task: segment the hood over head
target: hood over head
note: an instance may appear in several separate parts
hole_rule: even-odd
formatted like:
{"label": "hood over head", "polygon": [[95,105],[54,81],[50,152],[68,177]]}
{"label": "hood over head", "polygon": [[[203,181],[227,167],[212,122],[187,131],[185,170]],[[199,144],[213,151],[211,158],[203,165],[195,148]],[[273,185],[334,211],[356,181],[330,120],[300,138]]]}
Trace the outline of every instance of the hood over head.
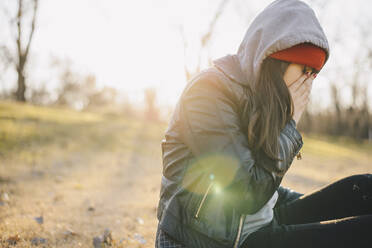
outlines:
{"label": "hood over head", "polygon": [[273,53],[293,46],[298,44],[307,42],[323,48],[326,52],[326,56],[325,63],[328,59],[329,55],[329,47],[327,39],[321,26],[313,10],[304,2],[297,0],[276,0],[267,6],[253,21],[249,27],[239,48],[236,54],[231,55],[227,55],[213,61],[214,65],[235,81],[242,84],[255,84],[258,77],[263,60]]}

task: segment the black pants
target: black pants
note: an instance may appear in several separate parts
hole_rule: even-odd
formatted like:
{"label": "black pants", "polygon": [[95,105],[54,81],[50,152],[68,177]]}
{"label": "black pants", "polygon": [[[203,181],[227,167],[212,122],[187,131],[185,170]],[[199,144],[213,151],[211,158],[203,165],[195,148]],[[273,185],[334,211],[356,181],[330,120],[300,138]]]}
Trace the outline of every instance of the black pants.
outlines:
{"label": "black pants", "polygon": [[[303,196],[290,202],[284,202],[274,208],[275,220],[268,225],[249,235],[247,239],[243,242],[242,247],[247,248],[331,248],[357,248],[372,247],[372,174],[357,175],[350,176],[330,184],[312,193]],[[186,247],[169,236],[159,228],[158,229],[155,248],[181,248]]]}
{"label": "black pants", "polygon": [[347,177],[326,186],[310,194],[305,195],[293,201],[281,204],[274,209],[276,222],[262,228],[248,236],[241,247],[247,248],[277,248],[281,247],[290,248],[308,248],[312,247],[316,248],[367,247],[372,247],[372,174],[364,174]]}

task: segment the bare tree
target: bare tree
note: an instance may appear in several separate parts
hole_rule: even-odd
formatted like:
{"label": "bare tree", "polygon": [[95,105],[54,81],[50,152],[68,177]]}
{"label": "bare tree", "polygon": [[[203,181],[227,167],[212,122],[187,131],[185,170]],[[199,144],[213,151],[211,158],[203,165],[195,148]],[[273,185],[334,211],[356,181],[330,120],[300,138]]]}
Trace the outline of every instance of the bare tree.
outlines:
{"label": "bare tree", "polygon": [[15,53],[11,55],[10,49],[4,45],[4,46],[0,48],[2,56],[6,58],[6,63],[13,64],[16,70],[17,74],[17,89],[15,93],[15,97],[17,101],[26,101],[25,96],[26,87],[25,67],[26,67],[33,38],[36,26],[36,18],[38,10],[39,0],[17,0],[16,5],[16,12],[15,17],[10,17],[12,16],[8,14],[10,27],[15,30],[15,34],[14,41],[16,49]]}
{"label": "bare tree", "polygon": [[159,119],[159,110],[156,105],[156,95],[157,97],[156,90],[153,88],[147,88],[144,90],[145,98],[145,102],[146,106],[145,115],[146,119],[150,121],[158,121]]}
{"label": "bare tree", "polygon": [[82,76],[74,71],[70,68],[66,66],[59,77],[60,84],[59,82],[60,87],[57,94],[58,95],[57,99],[55,103],[58,105],[66,105],[75,108],[81,109],[84,106],[83,101],[81,92],[82,92],[81,82],[82,80]]}
{"label": "bare tree", "polygon": [[[221,16],[224,11],[227,4],[230,0],[222,0],[219,5],[216,12],[213,17],[206,32],[200,37],[200,42],[201,44],[200,49],[197,60],[198,60],[196,68],[192,71],[187,67],[187,65],[186,60],[184,66],[184,67],[186,79],[189,80],[190,78],[201,70],[201,64],[203,52],[207,49],[211,41],[217,22]],[[182,26],[180,26],[179,29],[183,41],[184,47],[184,55],[186,55],[186,49],[188,45],[186,39],[184,32],[184,30]],[[210,57],[207,58],[210,65],[211,61]]]}
{"label": "bare tree", "polygon": [[29,87],[30,94],[28,99],[28,103],[29,102],[36,105],[47,105],[51,103],[51,95],[46,86],[46,83],[44,82],[38,87]]}
{"label": "bare tree", "polygon": [[[11,54],[8,48],[4,45],[3,45],[1,46],[0,47],[0,61],[2,62],[0,65],[0,81],[2,81],[3,76],[7,70],[8,70],[12,63],[12,59]],[[5,93],[4,85],[1,85],[2,89],[1,90],[1,94],[3,95],[7,95],[6,91]]]}
{"label": "bare tree", "polygon": [[342,107],[340,101],[339,91],[336,83],[331,83],[331,95],[334,108],[335,118],[336,118],[335,123],[335,130],[334,134],[338,135],[339,134],[342,132]]}

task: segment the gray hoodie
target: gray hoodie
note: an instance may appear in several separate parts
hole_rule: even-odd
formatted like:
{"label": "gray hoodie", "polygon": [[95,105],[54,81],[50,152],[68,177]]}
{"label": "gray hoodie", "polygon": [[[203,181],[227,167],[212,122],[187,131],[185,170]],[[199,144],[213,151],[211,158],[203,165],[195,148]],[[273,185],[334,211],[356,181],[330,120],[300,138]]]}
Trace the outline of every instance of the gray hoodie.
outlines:
{"label": "gray hoodie", "polygon": [[227,55],[213,61],[214,65],[223,71],[233,80],[242,84],[250,84],[254,86],[263,60],[273,53],[304,42],[309,42],[322,48],[327,52],[326,61],[328,60],[329,54],[329,47],[327,39],[321,26],[314,12],[306,3],[296,0],[276,0],[266,7],[253,21],[249,27],[242,41],[236,54],[231,55]]}

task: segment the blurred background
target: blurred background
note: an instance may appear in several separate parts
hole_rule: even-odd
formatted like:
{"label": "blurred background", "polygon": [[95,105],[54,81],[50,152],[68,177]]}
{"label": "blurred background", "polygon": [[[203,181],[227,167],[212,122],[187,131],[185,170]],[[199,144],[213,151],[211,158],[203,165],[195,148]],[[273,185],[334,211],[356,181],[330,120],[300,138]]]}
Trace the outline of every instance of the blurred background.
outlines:
{"label": "blurred background", "polygon": [[[50,247],[153,247],[157,222],[156,210],[159,193],[162,167],[160,143],[175,105],[188,80],[211,64],[211,60],[236,52],[250,23],[257,14],[272,1],[217,0],[156,0],[121,1],[117,0],[1,0],[0,8],[0,244],[18,247],[34,245]],[[283,184],[303,193],[309,192],[347,175],[372,172],[372,84],[372,33],[370,27],[372,23],[372,2],[367,0],[348,1],[344,0],[306,0],[316,13],[329,40],[332,55],[314,83],[310,102],[298,125],[304,139],[303,158],[294,162]]]}

